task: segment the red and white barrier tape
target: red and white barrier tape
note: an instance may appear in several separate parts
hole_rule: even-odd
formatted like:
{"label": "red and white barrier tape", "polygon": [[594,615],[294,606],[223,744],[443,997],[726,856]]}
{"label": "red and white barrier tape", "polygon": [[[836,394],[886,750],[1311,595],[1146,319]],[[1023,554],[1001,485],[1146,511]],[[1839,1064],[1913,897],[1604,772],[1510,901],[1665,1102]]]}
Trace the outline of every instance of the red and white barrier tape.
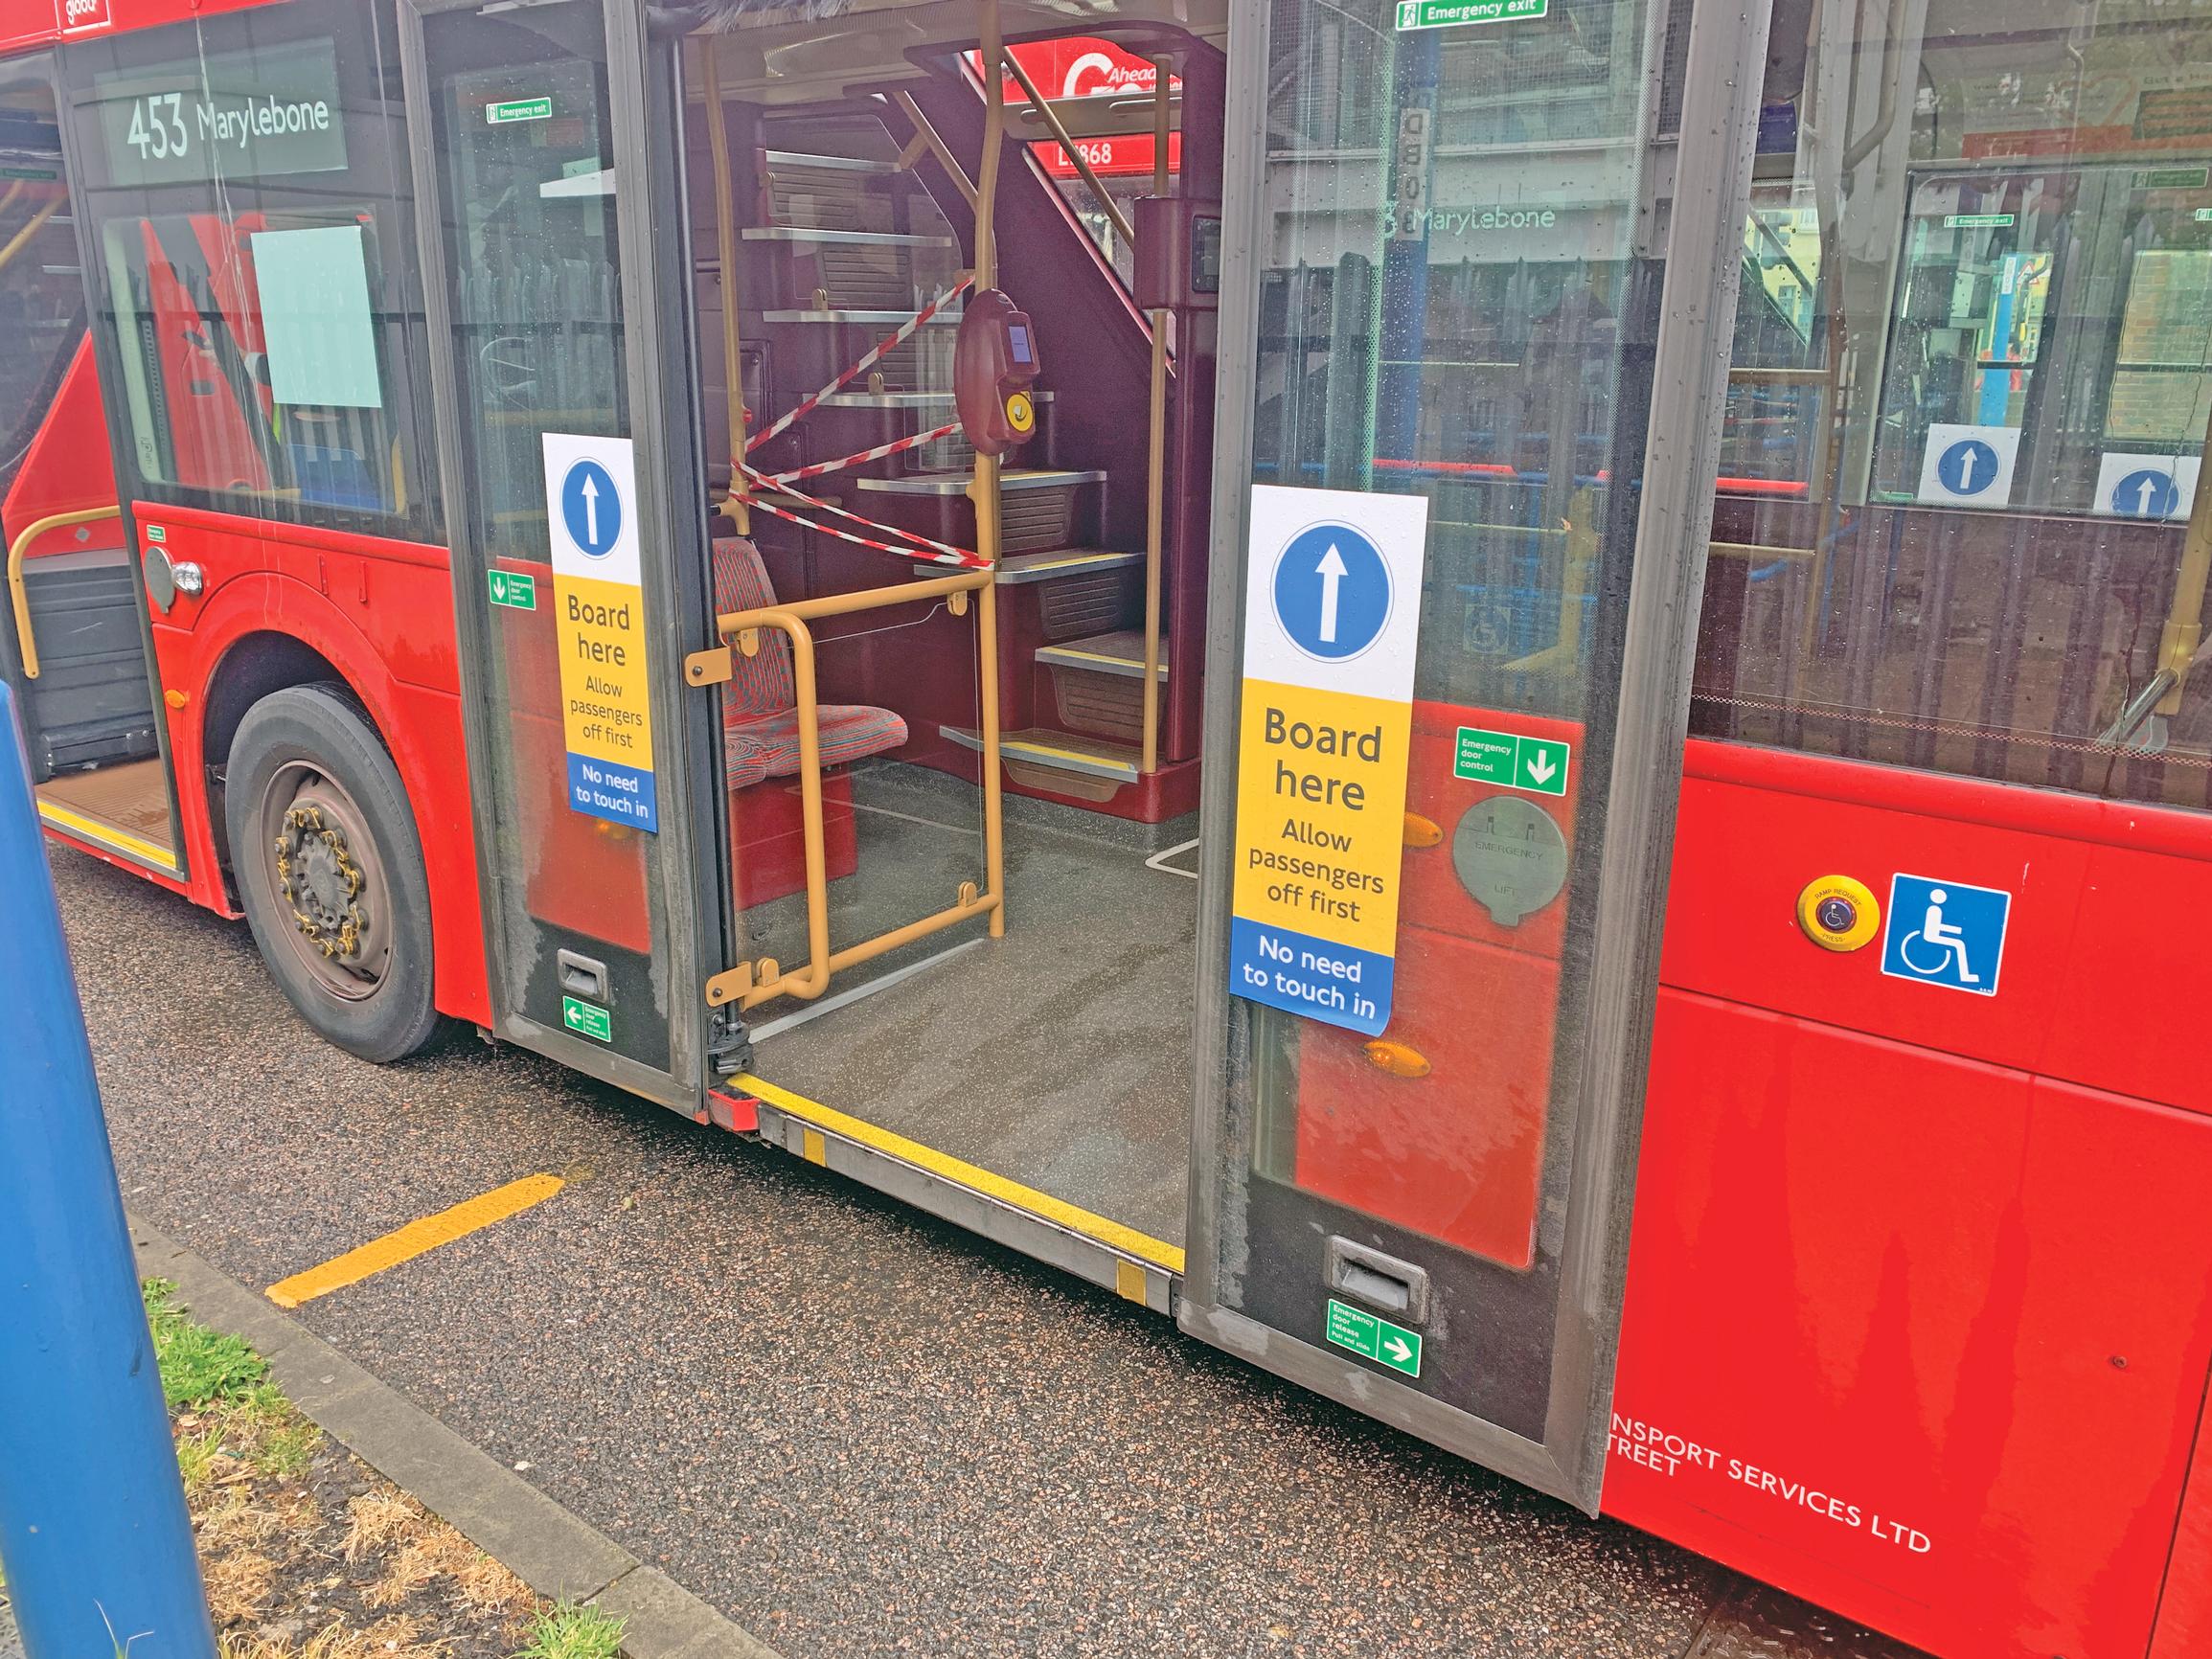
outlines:
{"label": "red and white barrier tape", "polygon": [[912,318],[835,378],[763,430],[745,441],[747,454],[783,433],[856,376],[870,369],[886,354],[903,343],[939,311],[965,291],[974,280],[970,272],[934,299]]}
{"label": "red and white barrier tape", "polygon": [[779,485],[787,485],[825,475],[891,456],[952,435],[960,430],[960,422],[954,421],[930,431],[915,434],[835,460],[813,464],[790,470],[765,476],[767,481]]}
{"label": "red and white barrier tape", "polygon": [[754,509],[770,513],[802,528],[837,538],[872,550],[884,552],[918,561],[956,565],[964,568],[982,569],[990,566],[977,556],[950,548],[940,554],[897,545],[819,523],[788,510],[756,498],[748,504]]}

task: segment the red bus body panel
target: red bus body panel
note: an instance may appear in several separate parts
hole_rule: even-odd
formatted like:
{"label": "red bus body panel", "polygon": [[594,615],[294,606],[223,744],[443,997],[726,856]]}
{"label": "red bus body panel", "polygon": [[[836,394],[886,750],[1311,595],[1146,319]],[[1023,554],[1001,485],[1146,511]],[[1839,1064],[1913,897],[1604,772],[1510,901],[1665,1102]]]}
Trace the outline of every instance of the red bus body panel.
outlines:
{"label": "red bus body panel", "polygon": [[0,0],[0,57],[33,50],[52,44],[160,26],[264,5],[281,4],[284,0]]}
{"label": "red bus body panel", "polygon": [[[255,634],[280,634],[300,641],[329,660],[360,697],[392,755],[415,810],[431,893],[437,1005],[442,1011],[487,1026],[490,1018],[447,552],[440,547],[258,521],[194,509],[150,505],[135,509],[141,528],[159,526],[171,557],[199,562],[207,577],[198,598],[181,597],[152,629],[162,686],[184,695],[184,706],[168,710],[171,752],[180,781],[204,777],[204,693],[227,654]],[[194,899],[226,913],[205,790],[187,786],[178,790]]]}
{"label": "red bus body panel", "polygon": [[[1681,803],[1623,1327],[1606,1503],[1609,1512],[1954,1659],[2145,1653],[2162,1591],[2204,1568],[2168,1567],[2212,1360],[2212,1101],[2194,1055],[2206,964],[2179,920],[2212,907],[2212,822],[2194,815],[1754,748],[1693,741]],[[1882,898],[1899,870],[2000,888],[2015,896],[1997,996],[1975,996],[1881,975],[1879,940],[1854,954],[1815,948],[1796,929],[1796,893],[1823,874],[1855,875]],[[2212,1517],[2197,1514],[2198,1551],[2212,1547]]]}

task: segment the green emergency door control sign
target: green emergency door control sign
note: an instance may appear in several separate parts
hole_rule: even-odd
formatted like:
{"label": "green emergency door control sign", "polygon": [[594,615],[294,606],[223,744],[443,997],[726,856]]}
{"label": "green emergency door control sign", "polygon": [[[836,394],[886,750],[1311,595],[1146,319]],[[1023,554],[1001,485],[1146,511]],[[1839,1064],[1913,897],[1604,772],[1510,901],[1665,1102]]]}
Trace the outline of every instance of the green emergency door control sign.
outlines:
{"label": "green emergency door control sign", "polygon": [[1477,728],[1458,728],[1454,755],[1454,776],[1460,780],[1495,784],[1549,796],[1565,797],[1572,747],[1566,742]]}
{"label": "green emergency door control sign", "polygon": [[611,1042],[611,1018],[609,1010],[571,996],[564,996],[562,1000],[563,1025],[570,1031],[601,1042]]}
{"label": "green emergency door control sign", "polygon": [[1396,26],[1399,32],[1539,19],[1547,15],[1549,0],[1399,0],[1396,11]]}
{"label": "green emergency door control sign", "polygon": [[536,606],[536,593],[534,575],[508,572],[494,569],[487,573],[490,601],[491,604],[523,610],[535,610]]}
{"label": "green emergency door control sign", "polygon": [[1421,1374],[1422,1334],[1332,1298],[1328,1301],[1325,1334],[1328,1341],[1415,1378]]}

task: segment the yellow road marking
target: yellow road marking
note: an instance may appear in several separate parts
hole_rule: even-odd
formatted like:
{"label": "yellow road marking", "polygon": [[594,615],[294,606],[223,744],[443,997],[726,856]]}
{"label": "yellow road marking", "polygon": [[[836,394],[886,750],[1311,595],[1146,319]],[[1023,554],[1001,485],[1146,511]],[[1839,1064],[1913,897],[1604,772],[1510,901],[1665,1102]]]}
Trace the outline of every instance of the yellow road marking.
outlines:
{"label": "yellow road marking", "polygon": [[180,870],[176,858],[171,851],[148,840],[41,799],[38,804],[40,818],[54,827],[114,851],[123,852],[172,874]]}
{"label": "yellow road marking", "polygon": [[1178,1247],[779,1087],[749,1074],[736,1079],[737,1084],[761,1100],[810,1124],[1045,1219],[1179,1276],[1185,1271],[1185,1252]]}
{"label": "yellow road marking", "polygon": [[515,1180],[431,1216],[425,1216],[319,1265],[270,1285],[264,1294],[279,1307],[289,1308],[351,1284],[528,1209],[559,1192],[565,1183],[559,1176],[540,1173]]}

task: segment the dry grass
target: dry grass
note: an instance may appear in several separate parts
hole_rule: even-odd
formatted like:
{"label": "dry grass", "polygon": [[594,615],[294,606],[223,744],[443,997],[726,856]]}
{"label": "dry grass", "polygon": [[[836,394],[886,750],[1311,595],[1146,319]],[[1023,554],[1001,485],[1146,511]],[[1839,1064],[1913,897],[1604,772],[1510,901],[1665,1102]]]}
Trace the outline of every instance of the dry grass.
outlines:
{"label": "dry grass", "polygon": [[266,1378],[266,1367],[243,1345],[201,1328],[173,1304],[173,1287],[150,1284],[147,1301],[171,1409],[173,1434],[222,1659],[504,1659],[531,1641],[550,1612],[514,1575],[325,1439]]}

